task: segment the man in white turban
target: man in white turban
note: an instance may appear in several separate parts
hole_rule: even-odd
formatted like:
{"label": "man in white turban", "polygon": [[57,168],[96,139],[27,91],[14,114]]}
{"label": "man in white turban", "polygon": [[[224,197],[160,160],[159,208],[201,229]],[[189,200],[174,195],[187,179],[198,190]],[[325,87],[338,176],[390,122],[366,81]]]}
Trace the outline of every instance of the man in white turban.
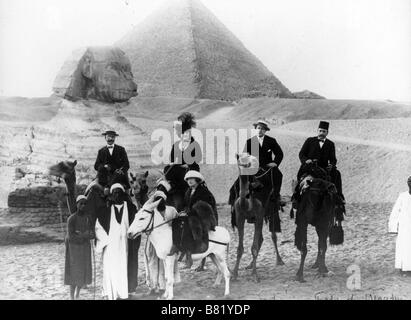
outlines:
{"label": "man in white turban", "polygon": [[407,181],[409,190],[400,194],[392,210],[389,220],[389,233],[393,233],[397,234],[395,258],[395,268],[403,272],[411,273],[411,175]]}
{"label": "man in white turban", "polygon": [[112,196],[113,202],[109,208],[98,214],[96,225],[96,237],[97,241],[96,248],[96,252],[102,252],[103,268],[103,296],[110,300],[123,299],[127,299],[130,292],[134,292],[137,286],[138,254],[138,250],[141,240],[141,236],[131,240],[127,238],[127,232],[134,219],[137,209],[126,197],[124,187],[120,184],[114,184],[110,189]]}

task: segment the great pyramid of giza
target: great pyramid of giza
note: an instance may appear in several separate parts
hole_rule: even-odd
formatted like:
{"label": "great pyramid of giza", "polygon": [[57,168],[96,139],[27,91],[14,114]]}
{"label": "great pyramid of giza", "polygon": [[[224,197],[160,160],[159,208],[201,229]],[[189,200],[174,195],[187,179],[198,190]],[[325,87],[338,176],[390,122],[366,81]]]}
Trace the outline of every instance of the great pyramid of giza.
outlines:
{"label": "great pyramid of giza", "polygon": [[287,97],[292,97],[292,93],[267,69],[259,59],[252,54],[232,32],[219,21],[217,17],[198,0],[171,0],[137,26],[122,39],[116,43],[127,55],[130,59],[135,80],[139,87],[139,96],[168,96],[232,100],[248,97],[262,96]]}

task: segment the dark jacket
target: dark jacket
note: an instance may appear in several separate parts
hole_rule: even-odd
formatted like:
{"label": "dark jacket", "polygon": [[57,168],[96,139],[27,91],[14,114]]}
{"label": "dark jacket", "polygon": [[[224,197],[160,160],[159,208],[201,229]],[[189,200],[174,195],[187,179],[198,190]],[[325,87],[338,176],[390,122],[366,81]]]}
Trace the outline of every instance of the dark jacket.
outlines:
{"label": "dark jacket", "polygon": [[113,152],[111,156],[109,150],[106,145],[98,151],[98,155],[94,167],[96,171],[98,171],[107,164],[111,166],[112,173],[113,172],[118,169],[122,169],[126,174],[129,169],[129,164],[128,157],[126,151],[124,147],[118,145],[114,145]]}
{"label": "dark jacket", "polygon": [[177,141],[173,146],[170,155],[170,162],[177,164],[188,164],[190,170],[201,171],[198,164],[202,159],[202,153],[200,145],[195,141],[192,136],[190,144],[184,152],[180,151],[179,145],[180,141]]}
{"label": "dark jacket", "polygon": [[[260,167],[264,167],[268,164],[274,162],[279,166],[283,159],[284,155],[282,150],[275,138],[265,135],[262,146],[260,146],[257,136],[255,136],[247,140],[243,153],[247,152],[252,155],[258,158]],[[258,154],[256,154],[256,151],[258,147]],[[274,159],[272,158],[274,154]]]}
{"label": "dark jacket", "polygon": [[[204,184],[199,184],[191,196],[191,187],[186,192],[184,201],[185,207],[185,211],[187,212],[189,224],[193,234],[194,239],[201,239],[205,236],[207,239],[208,235],[208,231],[211,230],[215,231],[215,228],[218,224],[218,215],[217,211],[215,198],[212,194]],[[202,201],[211,206],[209,207],[203,203],[198,201]],[[211,211],[205,207],[211,208],[213,210]],[[192,210],[194,206],[196,210]]]}
{"label": "dark jacket", "polygon": [[185,209],[185,211],[189,213],[192,209],[193,205],[197,202],[201,200],[209,204],[213,209],[214,213],[216,213],[216,201],[213,195],[204,184],[199,184],[192,195],[191,194],[192,189],[190,188],[186,191],[184,199]]}
{"label": "dark jacket", "polygon": [[331,140],[327,139],[325,141],[322,148],[320,148],[320,144],[318,138],[319,137],[309,137],[305,142],[301,149],[299,154],[299,158],[302,165],[309,159],[313,160],[316,159],[318,160],[318,165],[323,168],[327,168],[329,162],[330,163],[335,166],[337,162],[335,151],[335,145]]}

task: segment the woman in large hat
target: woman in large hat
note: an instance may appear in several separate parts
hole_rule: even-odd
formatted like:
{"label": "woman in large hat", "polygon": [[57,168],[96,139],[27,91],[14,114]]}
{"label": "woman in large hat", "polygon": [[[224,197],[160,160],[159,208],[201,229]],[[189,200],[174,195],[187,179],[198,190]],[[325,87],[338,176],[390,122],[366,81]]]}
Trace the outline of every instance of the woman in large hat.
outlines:
{"label": "woman in large hat", "polygon": [[175,128],[177,135],[180,139],[180,141],[178,141],[173,145],[170,156],[170,162],[173,164],[177,164],[187,169],[192,170],[201,171],[198,164],[202,158],[202,154],[200,145],[196,142],[191,133],[191,129],[196,126],[195,118],[193,114],[188,112],[183,112],[178,118],[178,120],[175,124]]}
{"label": "woman in large hat", "polygon": [[184,112],[178,117],[178,121],[175,124],[174,128],[180,140],[174,143],[170,155],[170,165],[165,166],[164,171],[166,180],[170,181],[172,188],[170,195],[170,200],[179,212],[183,209],[183,202],[185,193],[188,187],[186,182],[183,179],[188,170],[200,171],[198,163],[201,161],[202,157],[201,147],[192,136],[191,130],[196,124],[194,119],[194,115],[188,112]]}
{"label": "woman in large hat", "polygon": [[[215,198],[206,186],[204,178],[200,172],[193,170],[189,170],[184,178],[190,188],[185,192],[184,203],[184,211],[187,215],[193,238],[197,246],[204,245],[204,233],[208,233],[210,231],[215,231],[215,228],[218,222],[218,218]],[[203,207],[201,208],[194,209],[195,204],[199,202],[200,200],[210,205],[211,210]],[[187,251],[185,253],[187,257],[187,266],[189,269],[192,265],[191,252]],[[204,268],[204,262],[200,267]]]}

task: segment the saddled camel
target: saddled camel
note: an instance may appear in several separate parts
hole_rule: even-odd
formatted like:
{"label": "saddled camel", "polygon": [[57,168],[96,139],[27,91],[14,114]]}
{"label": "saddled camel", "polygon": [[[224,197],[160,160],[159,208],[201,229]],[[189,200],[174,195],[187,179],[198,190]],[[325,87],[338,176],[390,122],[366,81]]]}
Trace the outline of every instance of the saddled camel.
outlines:
{"label": "saddled camel", "polygon": [[[237,252],[237,258],[233,273],[234,280],[238,278],[238,272],[239,266],[244,250],[243,242],[244,240],[244,227],[246,219],[253,218],[255,217],[254,226],[254,236],[251,250],[253,258],[250,264],[245,269],[252,269],[252,274],[255,278],[256,281],[259,281],[256,264],[257,259],[263,240],[262,231],[265,217],[269,220],[271,219],[270,223],[274,223],[273,218],[276,210],[279,210],[279,198],[276,202],[271,200],[271,191],[266,186],[257,193],[251,193],[248,197],[250,182],[250,176],[241,174],[241,170],[239,170],[239,192],[234,204],[235,220],[238,231],[239,241]],[[279,253],[277,243],[277,237],[273,226],[272,229],[271,234],[274,245],[277,262],[277,265],[282,265],[284,264]],[[251,163],[243,163],[240,159],[240,155],[237,155],[237,161],[239,168],[249,166]]]}
{"label": "saddled camel", "polygon": [[307,253],[307,228],[309,224],[315,227],[318,237],[318,252],[316,261],[312,268],[318,268],[321,275],[327,275],[329,272],[325,263],[325,258],[327,247],[327,240],[335,218],[336,196],[337,196],[334,184],[323,179],[307,176],[301,183],[301,198],[298,204],[296,216],[296,221],[295,244],[297,248],[301,253],[301,259],[299,268],[296,277],[299,282],[305,282],[303,274],[305,260]]}

